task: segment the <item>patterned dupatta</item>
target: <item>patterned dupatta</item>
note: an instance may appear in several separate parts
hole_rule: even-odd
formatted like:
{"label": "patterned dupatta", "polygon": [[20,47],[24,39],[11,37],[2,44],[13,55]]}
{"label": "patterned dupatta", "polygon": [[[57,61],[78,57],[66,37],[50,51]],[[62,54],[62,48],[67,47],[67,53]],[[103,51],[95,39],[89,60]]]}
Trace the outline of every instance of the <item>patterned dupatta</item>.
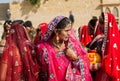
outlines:
{"label": "patterned dupatta", "polygon": [[105,18],[104,23],[105,23],[104,26],[104,33],[105,37],[103,41],[102,51],[103,53],[103,64],[102,62],[103,67],[107,74],[108,74],[114,78],[115,78],[115,81],[119,81],[120,79],[120,42],[119,37],[120,39],[119,32],[116,22],[115,17],[110,13],[104,13],[104,20]]}
{"label": "patterned dupatta", "polygon": [[[69,39],[69,43],[72,45],[70,45],[78,56],[79,56],[79,58],[78,62],[73,62],[74,65],[77,65],[79,70],[81,74],[81,80],[84,81],[92,81],[92,78],[90,72],[90,67],[89,69],[90,65],[90,62],[87,56],[87,52],[83,49],[79,41],[80,40],[78,40],[74,37],[76,36],[74,31],[73,33],[71,29],[71,35]],[[72,79],[71,81],[73,81]],[[75,79],[75,81],[76,81],[76,80]],[[78,81],[79,81],[79,80],[78,79]]]}
{"label": "patterned dupatta", "polygon": [[[26,81],[36,81],[37,77],[38,66],[36,65],[36,61],[34,57],[35,57],[34,44],[33,46],[29,38],[27,33],[22,25],[18,24],[13,24],[11,27],[10,31],[7,38],[5,47],[3,53],[1,63],[0,69],[1,67],[3,71],[1,72],[7,72],[3,75],[5,79],[5,81],[23,81],[21,80]],[[4,65],[8,67],[4,68]]]}

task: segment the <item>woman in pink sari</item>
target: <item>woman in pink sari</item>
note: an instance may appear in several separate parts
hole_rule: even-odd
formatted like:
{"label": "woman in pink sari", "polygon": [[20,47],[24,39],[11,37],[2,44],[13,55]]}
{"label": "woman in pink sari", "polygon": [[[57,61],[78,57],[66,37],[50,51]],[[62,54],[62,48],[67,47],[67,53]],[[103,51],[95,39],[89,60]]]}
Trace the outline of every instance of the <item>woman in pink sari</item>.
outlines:
{"label": "woman in pink sari", "polygon": [[44,40],[40,42],[39,43],[37,46],[37,59],[40,66],[40,71],[39,75],[40,81],[92,81],[91,76],[89,70],[89,60],[86,55],[87,54],[83,49],[81,46],[79,41],[74,38],[74,33],[71,33],[71,24],[70,20],[66,17],[62,16],[57,16],[50,22],[48,26],[47,31],[44,36]]}
{"label": "woman in pink sari", "polygon": [[38,73],[38,67],[36,63],[35,56],[36,55],[34,50],[34,46],[31,42],[29,38],[27,33],[22,25],[18,24],[12,24],[10,30],[8,31],[10,31],[6,40],[5,48],[4,49],[1,60],[0,65],[0,81],[36,81]]}

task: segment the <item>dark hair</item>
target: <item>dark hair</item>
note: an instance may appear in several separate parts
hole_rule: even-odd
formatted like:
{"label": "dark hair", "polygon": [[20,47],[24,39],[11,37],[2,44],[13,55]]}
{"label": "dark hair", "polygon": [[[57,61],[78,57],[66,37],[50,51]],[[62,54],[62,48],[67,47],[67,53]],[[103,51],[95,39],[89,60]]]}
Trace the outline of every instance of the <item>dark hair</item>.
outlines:
{"label": "dark hair", "polygon": [[25,27],[33,27],[32,24],[32,22],[31,21],[27,21],[22,25]]}
{"label": "dark hair", "polygon": [[62,19],[57,25],[55,29],[64,29],[67,25],[71,23],[70,19],[66,17]]}
{"label": "dark hair", "polygon": [[12,21],[10,20],[6,20],[3,25],[4,29],[4,32],[7,32],[6,26],[9,25],[13,24],[12,23]]}
{"label": "dark hair", "polygon": [[93,16],[92,19],[97,19],[97,17],[95,16]]}
{"label": "dark hair", "polygon": [[11,20],[6,20],[4,23],[4,25],[9,24],[9,25],[13,23],[12,22]]}
{"label": "dark hair", "polygon": [[102,12],[100,16],[99,21],[100,24],[104,24],[104,18],[105,20],[104,15],[104,13]]}
{"label": "dark hair", "polygon": [[[62,31],[58,29],[63,29],[67,26],[67,25],[71,23],[70,19],[66,17],[64,18],[59,22],[55,28],[56,30],[57,28],[59,32],[60,31]],[[52,37],[53,37],[55,33],[53,32],[51,36]]]}
{"label": "dark hair", "polygon": [[14,20],[12,24],[16,24],[15,23],[19,24],[23,24],[25,22],[22,20]]}
{"label": "dark hair", "polygon": [[90,35],[92,35],[96,25],[96,22],[99,20],[96,18],[92,18],[88,23],[88,31]]}
{"label": "dark hair", "polygon": [[78,33],[80,33],[80,31],[81,27],[78,28]]}
{"label": "dark hair", "polygon": [[94,18],[90,20],[88,24],[89,27],[93,27],[94,28],[98,19]]}

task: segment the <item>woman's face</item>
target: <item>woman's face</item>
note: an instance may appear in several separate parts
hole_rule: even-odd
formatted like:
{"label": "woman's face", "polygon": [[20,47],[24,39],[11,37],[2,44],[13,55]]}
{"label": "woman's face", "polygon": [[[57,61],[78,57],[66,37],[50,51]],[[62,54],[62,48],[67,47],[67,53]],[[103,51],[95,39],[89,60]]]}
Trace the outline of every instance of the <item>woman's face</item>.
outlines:
{"label": "woman's face", "polygon": [[90,35],[94,35],[94,27],[90,26],[88,28],[88,34]]}
{"label": "woman's face", "polygon": [[5,29],[9,30],[10,29],[10,25],[5,27],[7,28]]}
{"label": "woman's face", "polygon": [[68,40],[70,35],[70,31],[72,27],[71,28],[71,24],[68,24],[66,27],[59,32],[58,31],[59,40],[62,41],[67,41]]}

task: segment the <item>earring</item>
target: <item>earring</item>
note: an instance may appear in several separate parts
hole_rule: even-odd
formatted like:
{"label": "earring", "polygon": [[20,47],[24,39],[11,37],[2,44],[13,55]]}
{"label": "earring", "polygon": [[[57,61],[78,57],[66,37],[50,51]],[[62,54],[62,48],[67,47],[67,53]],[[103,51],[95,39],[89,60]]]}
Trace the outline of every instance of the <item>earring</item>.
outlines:
{"label": "earring", "polygon": [[58,43],[59,43],[59,39],[58,34],[56,38],[57,42]]}

